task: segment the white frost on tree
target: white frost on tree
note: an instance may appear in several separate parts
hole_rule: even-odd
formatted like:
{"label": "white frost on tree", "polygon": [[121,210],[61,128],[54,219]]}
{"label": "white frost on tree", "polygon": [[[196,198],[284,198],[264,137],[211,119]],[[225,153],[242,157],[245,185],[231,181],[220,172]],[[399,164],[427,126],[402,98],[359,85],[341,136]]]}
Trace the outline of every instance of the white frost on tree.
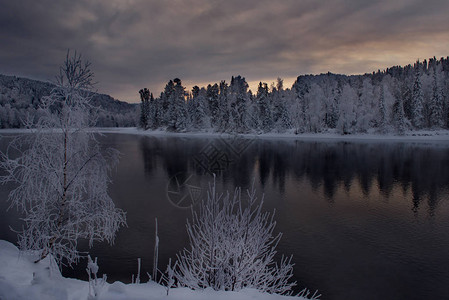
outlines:
{"label": "white frost on tree", "polygon": [[275,129],[278,132],[284,132],[292,127],[292,125],[289,113],[287,102],[286,92],[283,88],[283,81],[281,78],[277,78],[276,88],[273,91],[273,101]]}
{"label": "white frost on tree", "polygon": [[[187,126],[174,125],[175,121],[185,119],[176,114],[156,114],[156,128],[170,125],[167,130],[186,131],[198,131],[209,130],[232,133],[249,133],[260,134],[266,132],[285,132],[296,133],[336,131],[342,134],[377,132],[386,134],[394,129],[400,133],[409,128],[409,120],[413,126],[409,129],[440,128],[447,128],[449,118],[448,81],[449,58],[431,59],[427,68],[427,62],[422,63],[418,61],[414,66],[394,67],[376,73],[352,76],[340,75],[330,73],[317,75],[300,75],[290,89],[285,89],[281,78],[270,86],[261,82],[255,95],[250,91],[244,78],[240,76],[232,77],[230,86],[223,81],[205,88],[196,87],[187,103]],[[176,87],[174,83],[170,81],[161,97],[155,100],[162,103],[162,109],[158,112],[173,111],[172,95]],[[5,122],[6,126],[20,119],[24,112],[5,105],[0,108],[0,115],[10,120]],[[401,115],[399,99],[401,101],[404,113],[404,121]]]}
{"label": "white frost on tree", "polygon": [[404,134],[409,124],[408,125],[408,120],[406,119],[403,106],[403,102],[401,97],[397,97],[395,101],[393,107],[393,123],[397,133],[400,135]]}
{"label": "white frost on tree", "polygon": [[423,108],[424,97],[421,82],[420,64],[418,60],[416,67],[415,68],[415,78],[412,95],[412,124],[416,129],[420,129],[424,127],[424,117],[423,113],[424,107]]}
{"label": "white frost on tree", "polygon": [[254,288],[265,292],[282,294],[289,293],[295,283],[288,280],[292,277],[293,267],[290,257],[282,257],[279,264],[275,262],[276,248],[282,234],[274,235],[273,232],[275,227],[274,214],[262,211],[263,201],[258,202],[254,188],[248,192],[248,202],[243,202],[239,188],[230,196],[228,192],[224,195],[216,193],[215,182],[209,189],[207,199],[202,202],[198,212],[193,211],[193,221],[187,223],[187,230],[190,240],[190,247],[178,254],[174,274],[179,284],[194,289],[202,289],[210,287],[216,290],[227,290],[236,291],[246,288]]}
{"label": "white frost on tree", "polygon": [[374,116],[374,112],[376,111],[377,107],[375,103],[374,90],[371,80],[367,78],[363,80],[360,95],[357,105],[357,131],[362,132],[367,132],[373,125],[375,117]]}
{"label": "white frost on tree", "polygon": [[201,89],[197,86],[192,87],[192,93],[189,98],[186,105],[187,113],[188,117],[187,122],[188,120],[188,129],[197,130],[205,129],[210,127],[211,122],[209,118],[208,104],[207,99],[206,89],[202,88]]}
{"label": "white frost on tree", "polygon": [[247,117],[247,108],[250,98],[248,92],[248,84],[244,77],[238,76],[231,78],[231,82],[229,88],[230,92],[227,99],[230,104],[229,120],[229,124],[228,128],[235,133],[244,133],[248,130]]}
{"label": "white frost on tree", "polygon": [[324,106],[324,102],[325,96],[323,91],[318,84],[312,83],[309,90],[305,97],[308,104],[307,120],[306,124],[308,124],[308,128],[305,129],[309,132],[313,132],[314,133],[321,132],[323,127],[325,115]]}
{"label": "white frost on tree", "polygon": [[357,121],[356,116],[356,107],[358,100],[357,95],[352,87],[347,83],[343,88],[341,95],[339,106],[339,110],[340,114],[336,127],[341,134],[349,134],[353,133]]}
{"label": "white frost on tree", "polygon": [[146,130],[154,124],[150,124],[150,91],[146,88],[139,90],[140,98],[141,98],[140,113],[140,120],[139,124],[142,129]]}
{"label": "white frost on tree", "polygon": [[107,192],[109,180],[108,173],[118,160],[118,151],[113,149],[101,150],[98,142],[88,128],[96,122],[91,113],[96,110],[91,104],[88,90],[92,88],[93,75],[89,62],[83,63],[80,55],[71,56],[67,52],[67,57],[57,77],[57,86],[45,100],[40,118],[34,123],[28,125],[33,127],[32,134],[23,135],[15,139],[10,145],[7,152],[2,154],[1,166],[6,174],[0,178],[0,183],[13,182],[18,186],[8,194],[11,206],[15,206],[23,212],[24,229],[18,233],[18,242],[21,249],[38,251],[39,255],[37,262],[51,254],[59,264],[66,264],[70,265],[79,259],[80,254],[77,250],[78,239],[88,239],[90,247],[94,241],[107,241],[112,243],[120,226],[125,224],[125,213],[116,207]]}
{"label": "white frost on tree", "polygon": [[439,77],[441,77],[440,72],[441,74],[441,68],[435,66],[433,67],[432,88],[432,94],[430,104],[430,122],[431,126],[435,128],[439,128],[443,127],[444,123],[443,112],[444,110],[441,89],[439,85]]}
{"label": "white frost on tree", "polygon": [[380,132],[382,133],[386,133],[387,129],[387,117],[385,99],[385,88],[383,84],[381,84],[380,87],[379,99],[378,108],[378,127]]}
{"label": "white frost on tree", "polygon": [[173,80],[174,83],[172,91],[168,97],[169,105],[169,117],[168,122],[170,130],[179,132],[185,130],[187,125],[187,109],[185,99],[186,93],[181,81],[178,77]]}
{"label": "white frost on tree", "polygon": [[256,113],[258,115],[252,116],[260,120],[259,125],[264,132],[268,132],[272,130],[273,124],[273,118],[272,113],[273,109],[269,92],[268,85],[265,83],[260,82],[258,88],[256,99],[258,110]]}

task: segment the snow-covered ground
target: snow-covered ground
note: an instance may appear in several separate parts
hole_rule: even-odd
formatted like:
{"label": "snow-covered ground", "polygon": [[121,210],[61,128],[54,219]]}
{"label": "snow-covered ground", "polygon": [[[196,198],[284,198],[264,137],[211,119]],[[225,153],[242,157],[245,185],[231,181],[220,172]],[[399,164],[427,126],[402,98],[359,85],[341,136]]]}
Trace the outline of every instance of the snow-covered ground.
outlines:
{"label": "snow-covered ground", "polygon": [[[231,137],[265,139],[288,139],[308,141],[325,141],[372,142],[426,142],[449,143],[449,130],[429,130],[409,131],[402,135],[398,135],[393,133],[381,134],[374,132],[354,134],[342,135],[334,131],[330,130],[320,133],[309,133],[295,134],[293,131],[284,133],[240,134],[221,133],[208,131],[198,132],[171,132],[163,130],[144,130],[134,127],[105,127],[103,128],[92,128],[93,131],[104,133],[113,133],[167,137],[167,136],[180,137],[214,138],[219,137]],[[27,129],[0,129],[0,134],[14,134],[31,132]]]}
{"label": "snow-covered ground", "polygon": [[[239,134],[238,137],[264,139],[291,139],[309,141],[349,141],[354,142],[358,141],[381,142],[436,142],[449,143],[449,130],[422,130],[406,132],[404,135],[388,134],[379,134],[374,132],[363,134],[356,134],[342,135],[333,131],[329,131],[321,133],[311,133],[295,134],[294,132],[278,133],[248,134]],[[117,133],[156,136],[168,136],[191,137],[209,138],[220,137],[235,137],[236,135],[225,133],[220,133],[207,131],[203,132],[184,132],[180,133],[174,132],[168,132],[164,130],[144,130],[133,127],[125,128],[95,128],[94,130],[104,133]],[[6,131],[0,130],[0,134]]]}
{"label": "snow-covered ground", "polygon": [[[126,284],[119,282],[104,285],[98,298],[89,298],[89,283],[85,281],[63,277],[54,263],[50,263],[49,257],[37,264],[33,262],[35,258],[31,255],[24,255],[12,244],[6,241],[0,240],[0,300],[45,300],[82,299],[135,300],[141,299],[150,300],[156,299],[167,300],[189,299],[202,300],[223,300],[227,299],[234,300],[247,300],[254,299],[269,300],[306,299],[302,297],[290,297],[277,295],[265,294],[253,289],[248,289],[237,292],[217,291],[210,289],[199,291],[194,291],[187,288],[171,288],[167,297],[167,291],[165,287],[153,282],[137,284]],[[101,274],[101,262],[99,262],[100,269]]]}

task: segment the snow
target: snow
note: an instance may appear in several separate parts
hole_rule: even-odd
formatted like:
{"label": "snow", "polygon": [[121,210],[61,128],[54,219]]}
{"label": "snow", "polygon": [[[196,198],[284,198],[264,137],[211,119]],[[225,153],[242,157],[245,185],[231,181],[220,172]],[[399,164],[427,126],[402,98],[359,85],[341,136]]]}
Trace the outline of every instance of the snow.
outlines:
{"label": "snow", "polygon": [[[93,128],[92,130],[104,133],[112,133],[140,135],[159,137],[186,137],[209,138],[227,137],[232,138],[237,136],[241,138],[270,139],[287,139],[305,141],[326,141],[359,142],[402,142],[449,143],[449,130],[429,130],[411,131],[407,132],[403,135],[371,133],[361,134],[354,134],[342,135],[334,131],[330,130],[320,133],[309,133],[295,134],[294,132],[278,133],[246,134],[233,134],[208,131],[198,132],[170,132],[163,130],[144,130],[134,127],[120,128]],[[0,134],[5,132],[4,130],[0,130]]]}
{"label": "snow", "polygon": [[[63,277],[56,266],[55,262],[49,257],[38,263],[34,263],[36,256],[22,253],[12,244],[6,241],[0,240],[0,300],[26,300],[31,299],[35,300],[70,299],[95,299],[89,297],[89,282]],[[154,300],[158,299],[169,300],[187,300],[191,299],[200,300],[223,300],[227,299],[234,300],[248,300],[252,299],[271,300],[306,299],[302,297],[292,297],[262,293],[253,289],[247,289],[237,292],[207,290],[195,291],[185,288],[176,288],[170,289],[168,297],[166,287],[153,282],[137,284],[125,284],[121,282],[115,282],[111,284],[106,283],[97,299],[120,300],[124,299],[135,300]],[[101,270],[101,257],[99,262]]]}
{"label": "snow", "polygon": [[[294,134],[294,130],[284,133],[278,133],[274,132],[258,134],[234,134],[209,131],[191,132],[172,132],[160,129],[156,130],[144,130],[134,127],[105,127],[101,128],[91,128],[91,130],[100,133],[128,134],[133,135],[140,135],[158,137],[175,137],[198,138],[234,138],[234,137],[254,139],[283,139],[304,141],[339,142],[401,142],[424,143],[428,143],[449,144],[449,130],[442,129],[440,130],[421,130],[407,131],[404,135],[386,134],[381,134],[373,132],[343,135],[333,130],[329,130],[319,133],[306,133]],[[0,129],[0,139],[2,134],[14,134],[31,133],[29,129],[18,128],[20,129]]]}

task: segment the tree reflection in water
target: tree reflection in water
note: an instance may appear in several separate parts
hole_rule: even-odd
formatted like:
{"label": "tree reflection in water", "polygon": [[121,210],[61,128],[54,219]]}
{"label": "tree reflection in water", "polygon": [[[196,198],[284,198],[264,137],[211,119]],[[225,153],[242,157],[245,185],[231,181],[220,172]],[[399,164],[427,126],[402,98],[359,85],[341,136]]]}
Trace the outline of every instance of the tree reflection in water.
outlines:
{"label": "tree reflection in water", "polygon": [[281,193],[285,192],[286,177],[291,177],[296,180],[307,179],[315,192],[321,185],[325,195],[329,202],[335,201],[334,194],[341,183],[348,192],[357,180],[365,196],[370,194],[374,183],[386,198],[390,197],[393,186],[399,184],[405,194],[410,188],[413,196],[411,208],[414,212],[418,211],[423,199],[427,198],[429,214],[433,215],[438,204],[438,194],[449,185],[449,162],[449,151],[447,147],[414,143],[308,142],[293,140],[256,140],[239,155],[234,155],[220,138],[204,139],[195,138],[149,137],[141,137],[140,145],[146,173],[150,174],[159,162],[169,178],[179,173],[184,174],[195,173],[199,175],[206,174],[208,170],[198,164],[194,158],[201,154],[208,144],[212,144],[215,150],[229,158],[227,164],[222,166],[217,177],[224,182],[231,182],[236,186],[248,187],[252,178],[256,177],[264,188],[270,179]]}

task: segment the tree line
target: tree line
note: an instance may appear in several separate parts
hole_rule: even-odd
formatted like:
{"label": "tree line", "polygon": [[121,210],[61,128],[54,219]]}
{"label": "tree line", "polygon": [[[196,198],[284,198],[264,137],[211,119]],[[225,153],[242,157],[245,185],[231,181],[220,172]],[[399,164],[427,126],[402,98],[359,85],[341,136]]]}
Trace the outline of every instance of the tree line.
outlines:
{"label": "tree line", "polygon": [[162,129],[179,132],[188,131],[209,131],[239,133],[265,133],[269,132],[312,133],[335,131],[341,134],[364,133],[386,133],[391,132],[402,134],[410,130],[449,128],[449,58],[433,59],[418,61],[412,65],[394,67],[364,75],[339,75],[330,73],[317,75],[299,75],[291,88],[284,88],[283,80],[279,78],[271,84],[260,82],[254,94],[243,76],[232,76],[230,83],[223,81],[203,87],[194,86],[189,93],[178,78],[168,81],[164,90],[156,99],[147,88],[139,90],[141,102],[139,127],[146,129]]}
{"label": "tree line", "polygon": [[[32,118],[36,120],[45,114],[42,109],[43,103],[43,99],[52,93],[57,84],[13,76],[0,75],[0,128],[24,128],[26,119]],[[107,95],[96,93],[92,91],[90,93],[93,105],[100,108],[97,114],[96,123],[92,126],[101,127],[121,127],[136,126],[137,119],[136,114],[137,109],[136,105],[117,100]]]}

